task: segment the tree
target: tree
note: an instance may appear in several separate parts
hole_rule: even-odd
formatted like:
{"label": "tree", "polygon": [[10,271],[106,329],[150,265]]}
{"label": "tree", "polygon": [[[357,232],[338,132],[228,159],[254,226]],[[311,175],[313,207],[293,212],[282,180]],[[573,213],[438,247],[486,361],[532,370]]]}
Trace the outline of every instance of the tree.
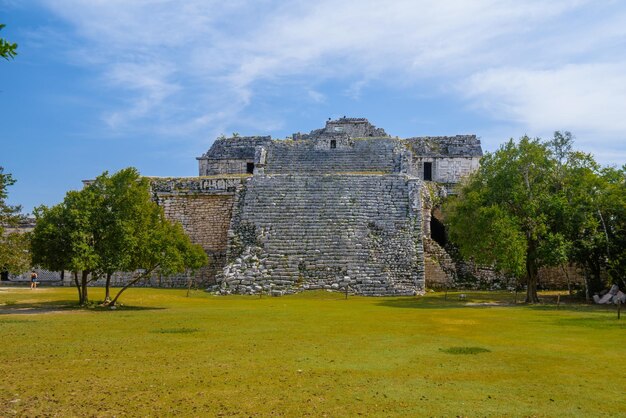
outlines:
{"label": "tree", "polygon": [[[66,194],[63,202],[50,208],[43,205],[35,209],[36,224],[31,239],[31,250],[34,263],[53,271],[63,271],[68,270],[73,273],[79,296],[79,304],[83,305],[89,302],[87,284],[95,278],[91,275],[96,269],[98,265],[98,255],[95,250],[94,221],[99,208],[96,204],[97,197],[92,188],[87,187],[79,191],[71,191]],[[78,275],[80,271],[81,276],[79,281]]]}
{"label": "tree", "polygon": [[[15,43],[11,43],[0,37],[0,57],[7,59],[14,58],[17,54],[16,50],[18,45]],[[0,23],[0,31],[7,25],[1,24]]]}
{"label": "tree", "polygon": [[624,286],[626,229],[626,168],[600,167],[590,155],[578,152],[569,152],[563,166],[563,180],[560,184],[564,198],[564,232],[571,243],[568,252],[569,259],[582,268],[585,277],[587,297],[605,287],[604,273],[608,274],[612,282]]}
{"label": "tree", "polygon": [[541,266],[558,266],[573,262],[584,271],[587,297],[605,287],[604,277],[607,273],[612,282],[624,285],[624,273],[626,269],[626,168],[602,167],[588,154],[573,150],[572,133],[556,131],[552,140],[545,142],[523,136],[517,144],[511,140],[494,153],[487,153],[481,161],[481,168],[469,178],[458,197],[447,202],[445,207],[451,237],[459,246],[463,256],[525,279],[528,285],[527,302],[536,302],[537,272]]}
{"label": "tree", "polygon": [[[157,270],[162,274],[180,273],[188,269],[196,269],[206,264],[207,258],[201,247],[191,243],[179,224],[174,224],[166,219],[162,209],[151,200],[149,181],[141,177],[135,168],[127,168],[111,176],[106,173],[100,176],[90,185],[101,199],[96,222],[96,251],[99,256],[97,272],[106,275],[106,288],[105,303],[114,305],[122,293],[131,285],[154,274]],[[117,271],[134,272],[132,277],[113,299],[110,294],[110,281],[112,274]]]}
{"label": "tree", "polygon": [[[134,284],[158,271],[163,274],[182,273],[189,269],[196,269],[206,264],[207,256],[200,246],[192,244],[180,225],[167,220],[161,207],[151,200],[148,180],[141,177],[135,168],[128,168],[110,176],[105,172],[81,191],[68,193],[63,203],[51,208],[40,207],[36,212],[38,220],[33,239],[33,257],[43,265],[56,269],[63,268],[76,272],[81,271],[81,280],[76,279],[80,303],[87,303],[87,285],[90,277],[105,275],[107,279],[105,305],[115,305],[122,293]],[[112,298],[109,290],[111,275],[116,271],[133,273],[125,286]]]}
{"label": "tree", "polygon": [[560,264],[566,241],[561,232],[552,228],[551,219],[559,216],[560,200],[555,198],[554,177],[556,167],[555,160],[546,144],[537,139],[523,137],[517,143],[511,139],[494,153],[487,153],[481,161],[481,165],[462,188],[458,197],[450,199],[445,208],[451,240],[459,246],[461,254],[481,264],[492,265],[497,269],[526,280],[527,286],[526,303],[537,303],[537,273],[540,266]]}
{"label": "tree", "polygon": [[142,229],[137,238],[139,243],[132,251],[132,256],[128,265],[134,271],[133,276],[108,304],[112,306],[116,304],[122,293],[137,282],[149,277],[157,271],[165,275],[169,275],[198,269],[207,264],[207,257],[202,247],[196,244],[192,244],[189,238],[184,232],[181,224],[167,221],[161,208],[155,205],[158,210],[151,210],[142,223],[147,229]]}
{"label": "tree", "polygon": [[24,218],[20,215],[21,207],[7,204],[6,200],[8,196],[8,187],[14,184],[15,180],[10,173],[4,174],[4,167],[0,167],[0,271],[7,271],[11,273],[18,274],[22,273],[30,267],[31,263],[28,248],[29,246],[28,235],[17,231],[12,231],[8,228],[16,228]]}
{"label": "tree", "polygon": [[131,249],[138,245],[140,223],[141,215],[155,205],[150,198],[148,180],[140,177],[138,172],[133,168],[127,168],[111,176],[105,172],[100,176],[89,186],[96,190],[101,199],[99,203],[100,209],[96,215],[97,234],[96,246],[100,259],[97,273],[106,275],[105,292],[105,302],[111,301],[110,290],[111,276],[117,271],[133,271]]}

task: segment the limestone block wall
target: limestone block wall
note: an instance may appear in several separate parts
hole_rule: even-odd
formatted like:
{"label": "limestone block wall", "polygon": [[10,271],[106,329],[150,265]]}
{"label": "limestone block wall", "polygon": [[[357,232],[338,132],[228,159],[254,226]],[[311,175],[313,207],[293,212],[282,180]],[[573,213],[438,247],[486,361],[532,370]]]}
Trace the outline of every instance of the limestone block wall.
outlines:
{"label": "limestone block wall", "polygon": [[461,178],[467,176],[474,171],[478,169],[479,165],[479,157],[474,157],[470,158],[438,158],[435,162],[435,172],[434,181],[442,183],[456,183],[460,182]]}
{"label": "limestone block wall", "polygon": [[421,181],[402,175],[350,175],[332,174],[313,177],[281,174],[277,175],[256,175],[248,180],[237,198],[229,235],[229,264],[224,268],[223,275],[219,279],[223,292],[252,293],[263,291],[286,293],[307,289],[338,289],[348,284],[351,290],[363,295],[410,295],[422,291],[424,284],[424,260],[421,233]]}
{"label": "limestone block wall", "polygon": [[[323,140],[274,141],[267,149],[267,155],[265,173],[270,174],[305,173],[314,174],[338,172],[369,172],[392,173],[400,171],[401,157],[403,145],[400,140],[387,138],[365,139],[353,139],[342,137]],[[331,140],[335,141],[336,148],[331,148]]]}
{"label": "limestone block wall", "polygon": [[217,139],[205,154],[197,158],[199,165],[199,176],[206,176],[226,174],[247,173],[247,164],[254,162],[255,153],[256,147],[269,145],[272,141],[270,136],[252,136],[250,137],[243,137],[221,138]]}
{"label": "limestone block wall", "polygon": [[447,184],[459,183],[463,177],[467,176],[471,173],[479,168],[479,163],[480,157],[435,157],[413,156],[408,173],[416,177],[423,178],[424,172],[424,163],[428,162],[432,164],[432,181]]}
{"label": "limestone block wall", "polygon": [[[217,271],[221,271],[226,262],[227,240],[228,230],[230,225],[234,200],[237,190],[242,187],[243,177],[219,177],[159,179],[152,180],[152,187],[157,203],[163,207],[166,217],[181,223],[185,231],[190,237],[193,242],[201,245],[209,257],[209,265],[199,271],[196,275],[196,282],[203,285],[214,284]],[[180,280],[187,280],[184,276]]]}
{"label": "limestone block wall", "polygon": [[221,160],[205,159],[199,160],[199,171],[201,176],[208,176],[224,174],[245,174],[247,171],[247,163],[254,163],[254,155],[250,159],[225,159]]}
{"label": "limestone block wall", "polygon": [[216,272],[221,270],[225,264],[226,259],[227,237],[233,203],[233,195],[205,195],[185,196],[175,195],[161,198],[160,203],[164,209],[166,216],[170,219],[178,221],[182,224],[185,231],[194,243],[200,244],[209,256],[209,265],[198,272],[197,278],[200,283],[209,284],[214,283]]}

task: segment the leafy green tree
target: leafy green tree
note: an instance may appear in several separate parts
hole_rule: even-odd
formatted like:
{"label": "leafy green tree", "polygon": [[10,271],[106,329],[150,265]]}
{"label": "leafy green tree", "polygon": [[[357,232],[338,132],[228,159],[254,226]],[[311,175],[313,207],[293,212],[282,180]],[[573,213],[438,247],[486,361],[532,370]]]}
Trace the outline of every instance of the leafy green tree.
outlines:
{"label": "leafy green tree", "polygon": [[623,287],[624,274],[626,265],[624,261],[626,236],[626,172],[624,168],[600,167],[590,155],[577,152],[570,152],[564,164],[564,175],[561,183],[564,199],[564,230],[571,244],[568,251],[569,259],[582,268],[585,277],[587,297],[605,287],[603,273],[607,273],[613,281]]}
{"label": "leafy green tree", "polygon": [[8,205],[6,201],[8,197],[8,187],[12,186],[16,182],[12,175],[8,173],[4,173],[4,168],[0,166],[0,228],[8,226],[16,226],[21,218],[18,215],[22,207]]}
{"label": "leafy green tree", "polygon": [[[76,279],[80,303],[88,303],[87,292],[88,278],[104,274],[108,280],[105,304],[115,305],[124,291],[134,284],[149,277],[157,271],[165,275],[180,273],[202,267],[207,261],[207,256],[201,247],[192,243],[179,224],[167,220],[161,207],[151,200],[149,184],[134,168],[128,168],[110,176],[105,172],[81,191],[68,193],[63,203],[51,208],[40,207],[37,211],[38,222],[34,232],[33,243],[34,260],[52,269],[69,269],[75,272],[81,271],[81,280]],[[111,276],[116,271],[133,273],[127,284],[111,299],[109,288]]]}
{"label": "leafy green tree", "polygon": [[562,233],[552,227],[552,217],[559,216],[560,200],[555,198],[554,179],[556,163],[547,146],[538,139],[523,137],[517,142],[510,140],[494,153],[487,153],[481,161],[481,165],[462,188],[458,197],[449,199],[445,209],[451,239],[459,246],[461,254],[481,264],[493,265],[496,269],[526,280],[527,286],[526,303],[537,303],[537,273],[541,266],[559,264],[565,251],[566,241]]}
{"label": "leafy green tree", "polygon": [[111,301],[110,284],[112,275],[117,271],[131,271],[132,254],[130,250],[138,245],[139,234],[137,230],[140,226],[137,220],[146,209],[154,205],[150,198],[148,180],[140,177],[138,172],[133,168],[127,168],[110,176],[105,172],[89,186],[96,190],[101,199],[99,203],[100,209],[96,215],[96,250],[100,257],[98,273],[106,276],[105,293],[105,302]]}
{"label": "leafy green tree", "polygon": [[493,154],[488,153],[481,161],[481,167],[464,185],[458,198],[450,199],[446,206],[451,238],[459,245],[462,255],[483,264],[494,265],[497,269],[525,279],[528,285],[527,302],[536,302],[537,272],[541,266],[555,266],[573,263],[584,271],[587,296],[602,289],[606,284],[604,277],[607,273],[612,281],[623,286],[626,267],[626,168],[602,167],[590,155],[574,150],[572,133],[556,131],[552,140],[545,142],[524,137],[517,143],[510,141]]}
{"label": "leafy green tree", "polygon": [[[131,285],[154,274],[157,270],[162,274],[180,273],[188,269],[196,269],[206,264],[207,260],[206,255],[200,246],[193,245],[183,231],[181,226],[168,221],[164,216],[162,209],[151,200],[149,180],[141,177],[135,168],[127,168],[110,176],[106,173],[100,176],[90,185],[101,199],[96,222],[96,251],[99,256],[97,272],[106,275],[106,288],[105,303],[115,304],[121,294]],[[112,299],[110,293],[110,278],[115,271],[135,272],[126,286]]]}
{"label": "leafy green tree", "polygon": [[[95,278],[91,274],[97,270],[99,258],[95,250],[94,221],[98,212],[97,197],[93,189],[87,187],[79,191],[71,191],[66,194],[63,202],[52,207],[41,206],[35,209],[36,224],[31,239],[31,250],[34,263],[52,271],[63,271],[68,270],[73,272],[75,281],[79,296],[79,303],[83,305],[89,303],[88,292],[88,283]],[[80,279],[77,277],[80,271]]]}
{"label": "leafy green tree", "polygon": [[[0,57],[7,59],[14,58],[17,54],[16,50],[18,44],[9,42],[2,38],[0,38]],[[4,24],[0,24],[0,31],[7,25]]]}
{"label": "leafy green tree", "polygon": [[142,229],[138,234],[138,245],[133,249],[131,259],[127,269],[134,271],[133,276],[108,304],[115,305],[123,292],[136,283],[150,276],[158,271],[162,274],[167,275],[176,274],[196,270],[207,264],[207,257],[202,247],[196,244],[192,244],[189,238],[184,232],[181,224],[167,220],[161,208],[155,205],[155,209],[151,209],[142,223],[147,229]]}
{"label": "leafy green tree", "polygon": [[609,185],[606,195],[606,207],[611,210],[608,214],[609,225],[608,229],[610,249],[610,256],[607,265],[608,273],[613,283],[618,284],[622,290],[626,288],[626,164],[619,168],[608,168],[603,171],[603,176],[607,181]]}
{"label": "leafy green tree", "polygon": [[30,259],[28,235],[11,229],[18,226],[24,217],[20,215],[21,207],[7,204],[6,200],[8,196],[8,187],[14,184],[15,180],[12,175],[8,173],[4,174],[4,168],[0,166],[0,271],[7,271],[11,273],[18,274],[22,273],[30,267],[31,263]]}

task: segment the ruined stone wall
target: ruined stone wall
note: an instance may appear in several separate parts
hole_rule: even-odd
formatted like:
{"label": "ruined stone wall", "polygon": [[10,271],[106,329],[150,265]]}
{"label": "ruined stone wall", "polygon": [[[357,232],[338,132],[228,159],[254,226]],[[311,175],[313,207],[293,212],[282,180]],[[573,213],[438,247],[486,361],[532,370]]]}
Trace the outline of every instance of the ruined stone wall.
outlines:
{"label": "ruined stone wall", "polygon": [[[352,139],[344,137],[321,140],[277,141],[267,148],[265,174],[307,173],[314,174],[338,172],[369,172],[392,173],[400,171],[401,157],[403,146],[401,140],[389,139]],[[331,140],[335,140],[336,149],[331,148]]]}
{"label": "ruined stone wall", "polygon": [[379,137],[390,137],[384,130],[373,125],[365,118],[350,118],[344,117],[339,119],[327,121],[324,128],[311,131],[309,134],[295,133],[291,136],[295,140],[306,140],[313,139],[315,140],[337,135],[343,135],[347,137],[356,138]]}
{"label": "ruined stone wall", "polygon": [[243,178],[215,177],[191,178],[152,180],[152,187],[157,203],[164,208],[165,215],[169,219],[180,222],[193,242],[201,245],[209,257],[209,265],[199,271],[196,275],[196,281],[204,285],[215,283],[215,275],[226,264],[227,235],[231,220],[234,199],[237,189],[241,187]]}
{"label": "ruined stone wall", "polygon": [[424,162],[430,162],[432,165],[432,181],[447,184],[459,183],[461,179],[478,169],[480,157],[433,157],[413,156],[408,173],[416,177],[424,178]]}
{"label": "ruined stone wall", "polygon": [[243,137],[221,138],[216,140],[208,151],[202,156],[197,158],[199,165],[199,176],[206,176],[243,173],[247,173],[247,164],[254,162],[256,148],[260,146],[268,146],[272,141],[270,136],[250,136],[248,137]]}
{"label": "ruined stone wall", "polygon": [[195,196],[171,196],[163,197],[160,202],[164,209],[166,217],[181,223],[185,231],[194,243],[201,245],[209,257],[209,265],[198,272],[196,277],[199,283],[208,284],[214,283],[216,273],[222,269],[226,261],[227,236],[234,199],[232,195],[197,195]]}
{"label": "ruined stone wall", "polygon": [[230,232],[229,263],[220,279],[223,292],[252,293],[263,291],[286,293],[307,289],[337,289],[349,284],[351,290],[364,295],[412,295],[424,288],[423,247],[421,237],[421,181],[402,175],[350,175],[333,174],[310,177],[301,175],[256,175],[248,180],[237,199]]}
{"label": "ruined stone wall", "polygon": [[[185,231],[193,242],[201,245],[209,257],[209,264],[197,272],[194,277],[196,285],[204,287],[215,283],[215,277],[217,272],[221,271],[226,262],[227,236],[230,224],[234,199],[237,191],[241,186],[243,178],[211,177],[200,178],[151,178],[151,186],[155,201],[163,208],[167,218],[181,223]],[[173,287],[185,287],[191,277],[185,274],[167,276],[157,274],[136,286]],[[112,278],[112,286],[120,286],[126,284],[133,274],[121,272],[115,274]],[[105,282],[103,278],[92,283],[96,286],[102,286]]]}
{"label": "ruined stone wall", "polygon": [[220,160],[204,159],[199,161],[199,171],[201,176],[207,176],[229,174],[243,174],[247,172],[247,163],[254,163],[254,156],[249,159],[226,159]]}
{"label": "ruined stone wall", "polygon": [[480,140],[474,135],[456,135],[458,136],[426,137],[417,137],[404,140],[407,148],[411,153],[407,173],[419,178],[424,178],[424,163],[430,163],[432,168],[432,181],[447,184],[457,183],[465,176],[478,169],[482,151]]}
{"label": "ruined stone wall", "polygon": [[569,286],[573,289],[579,289],[584,287],[585,283],[584,276],[581,271],[573,265],[569,265],[564,267],[544,267],[539,269],[538,276],[538,281],[540,288],[544,289],[557,290],[567,289],[569,280]]}

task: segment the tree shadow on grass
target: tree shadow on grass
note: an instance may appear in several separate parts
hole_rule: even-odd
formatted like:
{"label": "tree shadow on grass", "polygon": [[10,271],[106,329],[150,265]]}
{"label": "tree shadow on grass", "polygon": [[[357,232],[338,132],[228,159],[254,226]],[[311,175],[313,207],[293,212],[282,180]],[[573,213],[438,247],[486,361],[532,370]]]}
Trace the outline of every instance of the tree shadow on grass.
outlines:
{"label": "tree shadow on grass", "polygon": [[488,308],[508,306],[516,306],[513,294],[501,292],[483,292],[479,291],[467,292],[454,291],[447,294],[441,293],[429,294],[412,298],[390,298],[382,301],[377,305],[398,308],[427,309],[473,308]]}
{"label": "tree shadow on grass", "polygon": [[554,321],[555,324],[561,326],[567,326],[583,328],[599,329],[617,329],[626,330],[626,319],[617,320],[617,316],[613,316],[601,315],[603,316],[574,318],[559,318]]}
{"label": "tree shadow on grass", "polygon": [[468,305],[468,302],[464,301],[461,302],[452,300],[426,299],[413,298],[409,299],[386,299],[376,304],[379,306],[383,306],[387,307],[411,309],[441,309],[464,308],[481,308],[479,309],[490,308],[496,306],[513,306],[515,305],[503,304],[484,304],[476,303]]}
{"label": "tree shadow on grass", "polygon": [[[465,293],[459,292],[450,292],[446,297],[443,293],[429,294],[425,296],[412,298],[396,298],[386,299],[378,303],[379,306],[399,308],[424,309],[466,309],[470,308],[479,309],[503,307],[514,308],[522,308],[535,310],[552,311],[591,312],[610,312],[615,310],[615,306],[588,304],[582,299],[563,297],[557,305],[557,296],[541,296],[539,304],[523,304],[524,295],[517,294],[517,304],[515,294],[504,292],[469,291]],[[625,317],[626,317],[626,309],[622,309]]]}
{"label": "tree shadow on grass", "polygon": [[85,306],[81,306],[72,300],[61,300],[59,301],[49,301],[22,303],[13,303],[0,306],[0,315],[24,315],[48,313],[61,313],[82,312],[86,311],[91,312],[117,312],[132,311],[155,310],[161,310],[166,308],[160,307],[151,307],[127,305],[116,306],[114,310],[110,307],[102,306],[96,303]]}

